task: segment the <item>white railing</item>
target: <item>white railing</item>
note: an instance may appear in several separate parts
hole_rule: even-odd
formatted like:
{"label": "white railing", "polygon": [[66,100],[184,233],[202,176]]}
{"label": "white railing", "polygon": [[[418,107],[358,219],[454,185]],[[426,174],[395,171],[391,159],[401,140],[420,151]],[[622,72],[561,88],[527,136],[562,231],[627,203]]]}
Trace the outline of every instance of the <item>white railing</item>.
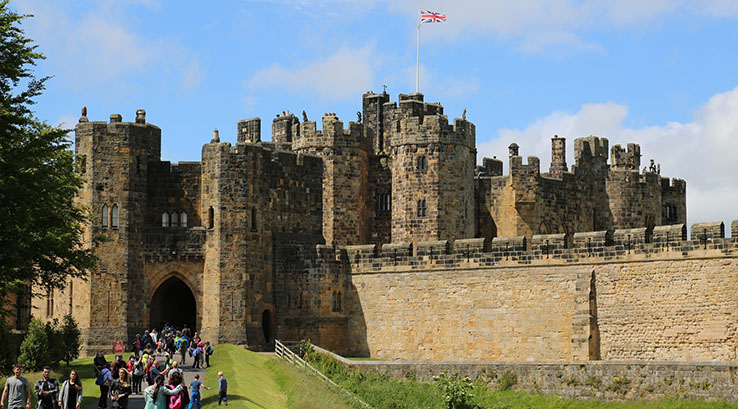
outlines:
{"label": "white railing", "polygon": [[350,392],[344,389],[300,357],[278,340],[275,340],[275,355],[280,358],[285,360],[297,366],[307,369],[324,381],[337,388],[365,407],[371,409],[372,407]]}

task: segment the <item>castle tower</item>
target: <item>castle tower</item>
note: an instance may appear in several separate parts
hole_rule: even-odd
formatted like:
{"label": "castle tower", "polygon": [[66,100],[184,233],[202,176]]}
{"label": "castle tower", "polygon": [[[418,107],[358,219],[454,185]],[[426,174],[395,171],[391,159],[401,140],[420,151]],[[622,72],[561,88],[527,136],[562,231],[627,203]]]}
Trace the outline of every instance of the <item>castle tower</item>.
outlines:
{"label": "castle tower", "polygon": [[392,242],[413,242],[433,240],[449,240],[474,237],[474,169],[476,157],[474,124],[458,118],[450,125],[439,104],[424,104],[422,94],[412,94],[407,96],[401,95],[399,105],[400,119],[391,125],[392,219]]}
{"label": "castle tower", "polygon": [[299,131],[299,127],[294,126],[300,122],[295,115],[291,113],[286,113],[288,114],[279,116],[273,119],[272,128],[272,140],[279,149],[290,150],[293,137],[293,129]]}
{"label": "castle tower", "polygon": [[71,305],[70,310],[81,325],[83,349],[88,352],[97,349],[109,348],[114,340],[126,340],[148,325],[147,318],[141,311],[148,311],[148,305],[144,305],[138,295],[147,292],[140,253],[143,225],[146,217],[148,164],[160,158],[161,128],[146,123],[145,110],[137,110],[135,122],[123,122],[120,114],[111,114],[109,123],[102,121],[91,122],[83,115],[75,130],[75,150],[84,181],[78,200],[91,208],[96,216],[85,232],[88,243],[94,236],[104,235],[109,239],[99,244],[96,253],[101,260],[97,270],[93,272],[87,281],[73,280],[68,289]]}
{"label": "castle tower", "polygon": [[556,134],[552,139],[552,158],[549,171],[549,176],[559,179],[563,178],[563,173],[568,171],[565,155],[565,138],[560,138]]}
{"label": "castle tower", "polygon": [[241,120],[237,122],[237,143],[257,143],[261,141],[261,121],[259,117]]}
{"label": "castle tower", "polygon": [[645,172],[641,175],[639,171],[641,154],[639,144],[629,143],[626,150],[619,145],[614,145],[611,150],[612,162],[607,180],[607,192],[609,199],[609,206],[615,228],[651,227],[661,224],[662,213],[661,192],[661,178],[654,172]]}
{"label": "castle tower", "polygon": [[334,113],[326,113],[322,120],[322,131],[317,131],[315,121],[308,121],[299,124],[299,133],[293,140],[292,147],[294,152],[322,156],[324,165],[323,190],[323,235],[327,245],[343,245],[364,244],[368,242],[369,232],[369,208],[370,204],[368,180],[369,156],[371,149],[368,138],[364,137],[364,128],[362,124],[350,121],[348,129],[343,129],[343,124]]}
{"label": "castle tower", "polygon": [[364,130],[366,135],[371,141],[374,153],[377,154],[386,151],[387,147],[385,144],[385,128],[383,119],[385,115],[384,105],[389,102],[389,95],[385,92],[378,94],[369,91],[362,95],[362,106]]}

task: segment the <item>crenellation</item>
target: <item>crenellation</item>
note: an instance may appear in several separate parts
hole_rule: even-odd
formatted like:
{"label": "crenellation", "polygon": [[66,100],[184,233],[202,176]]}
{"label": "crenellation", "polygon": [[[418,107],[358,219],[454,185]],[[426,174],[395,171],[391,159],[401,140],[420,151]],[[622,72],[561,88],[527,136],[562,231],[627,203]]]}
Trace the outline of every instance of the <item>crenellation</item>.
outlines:
{"label": "crenellation", "polygon": [[710,241],[716,239],[720,239],[725,238],[725,228],[723,222],[705,222],[701,223],[694,223],[690,228],[691,240]]}
{"label": "crenellation", "polygon": [[418,242],[416,246],[417,256],[429,256],[431,257],[435,255],[448,254],[449,252],[449,244],[448,240],[437,240],[439,241],[434,241]]}
{"label": "crenellation", "polygon": [[639,244],[651,243],[652,239],[653,233],[649,228],[643,227],[642,228],[624,229],[616,229],[613,234],[613,244],[621,246],[633,246]]}

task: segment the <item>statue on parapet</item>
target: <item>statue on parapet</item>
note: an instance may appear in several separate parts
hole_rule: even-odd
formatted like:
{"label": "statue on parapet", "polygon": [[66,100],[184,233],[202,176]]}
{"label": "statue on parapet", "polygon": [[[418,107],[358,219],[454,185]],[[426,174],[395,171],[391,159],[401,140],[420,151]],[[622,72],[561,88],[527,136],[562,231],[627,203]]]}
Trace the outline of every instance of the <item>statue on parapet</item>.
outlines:
{"label": "statue on parapet", "polygon": [[362,122],[362,113],[359,111],[356,112],[357,116],[357,122],[360,123]]}
{"label": "statue on parapet", "polygon": [[308,122],[308,117],[305,110],[303,110],[302,113],[303,122]]}
{"label": "statue on parapet", "polygon": [[462,120],[466,120],[466,113],[467,111],[466,106],[463,110],[462,114],[462,118],[461,118]]}

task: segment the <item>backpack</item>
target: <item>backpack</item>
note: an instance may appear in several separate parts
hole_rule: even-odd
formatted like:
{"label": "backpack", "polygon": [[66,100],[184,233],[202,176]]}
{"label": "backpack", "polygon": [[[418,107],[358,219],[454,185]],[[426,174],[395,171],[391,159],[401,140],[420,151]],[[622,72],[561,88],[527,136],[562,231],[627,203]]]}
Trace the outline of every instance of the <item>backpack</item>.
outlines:
{"label": "backpack", "polygon": [[97,377],[95,383],[96,385],[100,386],[104,384],[104,377],[102,372],[100,372]]}
{"label": "backpack", "polygon": [[[169,409],[181,409],[183,405],[181,393],[178,393],[178,394],[170,396],[169,401],[169,406],[168,404]],[[170,385],[169,385],[170,389],[175,389]]]}

